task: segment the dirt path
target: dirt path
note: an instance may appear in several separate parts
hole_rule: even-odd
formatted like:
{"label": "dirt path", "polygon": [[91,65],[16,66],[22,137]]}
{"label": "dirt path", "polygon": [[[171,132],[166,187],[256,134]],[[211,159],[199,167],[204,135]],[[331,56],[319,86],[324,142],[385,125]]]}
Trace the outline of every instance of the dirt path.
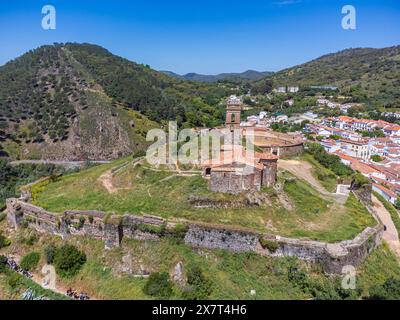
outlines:
{"label": "dirt path", "polygon": [[383,234],[383,238],[388,244],[391,250],[395,253],[400,261],[400,244],[398,232],[391,218],[390,214],[379,200],[374,196],[372,196],[373,205],[379,217],[382,221],[386,228]]}
{"label": "dirt path", "polygon": [[143,160],[142,158],[138,158],[133,162],[128,162],[124,163],[118,167],[115,171],[115,167],[107,171],[101,175],[98,179],[98,180],[103,186],[107,191],[107,192],[111,194],[116,193],[120,190],[122,190],[125,188],[116,188],[113,184],[113,179],[114,175],[120,172],[125,169],[126,169],[127,166],[132,165],[135,167],[138,164]]}
{"label": "dirt path", "polygon": [[331,193],[325,189],[317,179],[313,176],[312,172],[313,168],[311,164],[305,161],[293,160],[278,160],[278,168],[288,171],[297,177],[307,182],[325,198],[330,200],[334,200],[336,202],[341,205],[345,204],[346,200],[347,200],[348,196],[347,194],[337,193]]}
{"label": "dirt path", "polygon": [[306,181],[310,184],[319,192],[324,195],[331,195],[320,183],[312,174],[311,169],[312,171],[312,165],[305,161],[291,160],[278,160],[278,168],[286,170],[290,172],[296,176]]}
{"label": "dirt path", "polygon": [[99,177],[98,180],[108,192],[108,193],[112,194],[117,192],[119,190],[113,186],[112,179],[113,177],[112,170],[108,170]]}

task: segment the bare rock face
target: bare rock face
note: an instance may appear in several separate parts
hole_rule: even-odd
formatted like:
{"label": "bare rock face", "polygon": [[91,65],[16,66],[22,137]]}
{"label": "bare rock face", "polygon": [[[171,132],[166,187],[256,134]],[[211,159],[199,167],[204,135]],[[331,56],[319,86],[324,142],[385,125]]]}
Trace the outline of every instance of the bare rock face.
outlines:
{"label": "bare rock face", "polygon": [[181,287],[183,287],[186,285],[187,281],[187,280],[184,273],[184,267],[182,262],[178,262],[174,268],[173,273],[171,279],[172,277],[173,282],[174,282]]}

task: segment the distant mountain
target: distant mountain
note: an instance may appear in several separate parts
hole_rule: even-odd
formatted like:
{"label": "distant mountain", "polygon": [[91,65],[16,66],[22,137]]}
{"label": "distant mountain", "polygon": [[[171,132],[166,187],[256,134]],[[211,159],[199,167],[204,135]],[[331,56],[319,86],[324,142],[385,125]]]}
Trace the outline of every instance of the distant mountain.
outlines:
{"label": "distant mountain", "polygon": [[379,49],[369,48],[358,48],[345,50],[335,53],[326,55],[301,65],[292,67],[273,74],[269,77],[273,82],[275,86],[284,85],[294,85],[302,87],[317,85],[331,85],[338,86],[342,93],[350,93],[361,101],[367,101],[377,106],[382,104],[400,107],[400,46]]}
{"label": "distant mountain", "polygon": [[223,117],[223,109],[218,107],[221,100],[229,94],[228,88],[207,84],[182,81],[114,55],[105,49],[96,45],[67,43],[39,47],[0,67],[0,156],[9,156],[14,159],[97,160],[113,159],[146,149],[146,132],[168,120],[177,120],[179,124],[189,127],[218,125]]}
{"label": "distant mountain", "polygon": [[192,81],[205,82],[212,83],[224,80],[230,81],[249,80],[257,80],[261,79],[266,76],[273,74],[272,72],[261,72],[252,70],[248,70],[241,73],[223,73],[215,75],[206,75],[194,73],[189,73],[184,75],[180,75],[170,71],[160,71],[165,74],[170,75],[169,76],[184,80]]}

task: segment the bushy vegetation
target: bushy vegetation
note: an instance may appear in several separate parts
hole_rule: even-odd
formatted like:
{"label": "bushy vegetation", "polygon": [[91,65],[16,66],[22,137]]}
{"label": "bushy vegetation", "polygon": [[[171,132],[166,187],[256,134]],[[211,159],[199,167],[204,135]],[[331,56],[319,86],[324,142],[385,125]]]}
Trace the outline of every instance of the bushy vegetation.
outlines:
{"label": "bushy vegetation", "polygon": [[45,259],[47,264],[53,264],[57,250],[57,248],[54,244],[50,244],[46,246],[45,246],[43,251]]}
{"label": "bushy vegetation", "polygon": [[0,249],[1,249],[10,245],[11,243],[9,239],[7,239],[0,231]]}
{"label": "bushy vegetation", "polygon": [[2,273],[6,272],[7,265],[7,261],[8,261],[7,257],[3,255],[0,255],[0,273]]}
{"label": "bushy vegetation", "polygon": [[0,210],[5,204],[5,200],[8,198],[17,196],[19,192],[18,188],[23,185],[27,184],[36,180],[42,177],[49,176],[56,174],[60,174],[65,171],[59,168],[54,165],[48,164],[23,164],[16,166],[11,166],[7,160],[0,158]]}
{"label": "bushy vegetation", "polygon": [[400,298],[400,279],[390,278],[385,281],[383,285],[376,285],[371,289],[369,298],[367,299],[376,300],[399,300]]}
{"label": "bushy vegetation", "polygon": [[261,246],[265,249],[267,249],[271,252],[273,253],[279,248],[279,244],[278,242],[266,239],[264,237],[260,237],[259,241],[260,241]]}
{"label": "bushy vegetation", "polygon": [[323,147],[317,143],[310,142],[306,143],[306,151],[311,154],[320,164],[334,172],[338,176],[343,177],[347,177],[353,174],[354,172],[352,169],[341,162],[340,157],[327,153]]}
{"label": "bushy vegetation", "polygon": [[187,285],[183,292],[183,297],[188,300],[203,300],[208,299],[212,291],[212,285],[209,279],[206,278],[203,272],[199,266],[194,266],[188,269],[187,276]]}
{"label": "bushy vegetation", "polygon": [[374,162],[380,162],[385,158],[380,157],[382,156],[376,155],[372,155],[371,158]]}
{"label": "bushy vegetation", "polygon": [[167,299],[172,295],[173,291],[172,287],[172,283],[170,282],[169,275],[167,272],[157,272],[151,274],[143,288],[143,292],[147,295],[164,299]]}
{"label": "bushy vegetation", "polygon": [[65,244],[57,249],[53,259],[54,263],[57,273],[62,277],[66,278],[71,277],[77,274],[81,268],[85,263],[87,258],[85,253],[79,250],[73,245]]}
{"label": "bushy vegetation", "polygon": [[308,122],[310,121],[306,120],[299,123],[293,124],[289,124],[285,122],[276,122],[271,124],[270,128],[275,131],[278,132],[286,133],[287,132],[293,132],[302,131],[305,127]]}
{"label": "bushy vegetation", "polygon": [[35,269],[37,267],[40,260],[40,254],[37,252],[31,252],[29,253],[23,257],[20,263],[21,268],[25,270],[31,271]]}

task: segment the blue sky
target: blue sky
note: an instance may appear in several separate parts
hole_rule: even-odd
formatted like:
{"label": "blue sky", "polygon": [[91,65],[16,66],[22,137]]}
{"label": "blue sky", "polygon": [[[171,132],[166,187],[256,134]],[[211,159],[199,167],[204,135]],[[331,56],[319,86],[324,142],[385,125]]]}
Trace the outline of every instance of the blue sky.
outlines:
{"label": "blue sky", "polygon": [[[275,71],[310,60],[325,54],[352,47],[384,47],[400,44],[400,0],[394,0],[234,0],[163,0],[124,0],[107,1],[103,0],[0,0],[0,65],[35,47],[56,42],[87,42],[102,45],[113,53],[137,62],[148,64],[154,69],[169,70],[179,73],[194,72],[212,74],[223,72],[239,72],[249,69]],[[41,8],[47,4],[54,5],[57,11],[57,29],[45,31],[41,27]],[[341,26],[341,8],[349,3],[357,9],[357,30],[343,30]]]}

